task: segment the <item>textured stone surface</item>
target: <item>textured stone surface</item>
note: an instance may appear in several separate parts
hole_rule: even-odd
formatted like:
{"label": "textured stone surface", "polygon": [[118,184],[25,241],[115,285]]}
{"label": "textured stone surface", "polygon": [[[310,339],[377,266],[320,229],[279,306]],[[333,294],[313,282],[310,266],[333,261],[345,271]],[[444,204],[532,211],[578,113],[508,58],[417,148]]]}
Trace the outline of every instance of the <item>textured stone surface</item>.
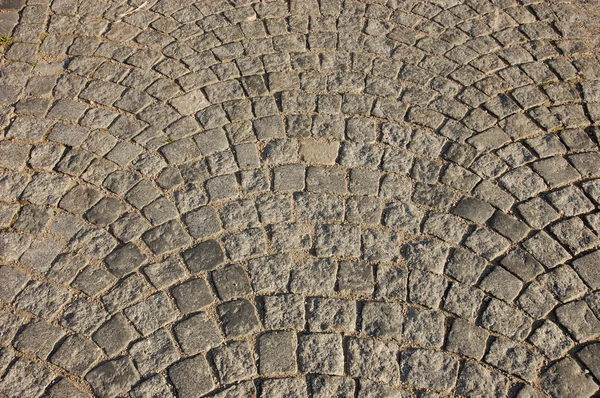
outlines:
{"label": "textured stone surface", "polygon": [[0,0],[0,321],[0,395],[10,397],[388,397],[585,397],[599,394],[598,341],[600,334],[600,153],[600,12],[591,1],[435,0],[236,0],[190,1]]}

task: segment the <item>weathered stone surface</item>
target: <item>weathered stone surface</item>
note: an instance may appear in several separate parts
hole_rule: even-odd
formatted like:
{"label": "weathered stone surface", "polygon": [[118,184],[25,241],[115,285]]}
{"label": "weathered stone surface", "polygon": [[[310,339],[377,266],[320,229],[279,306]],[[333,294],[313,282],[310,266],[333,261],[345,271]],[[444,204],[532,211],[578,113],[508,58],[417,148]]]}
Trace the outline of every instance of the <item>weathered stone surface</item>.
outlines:
{"label": "weathered stone surface", "polygon": [[189,397],[199,394],[203,394],[213,389],[214,385],[208,363],[202,354],[187,358],[171,366],[168,370],[168,375],[176,390],[180,396]]}
{"label": "weathered stone surface", "polygon": [[579,368],[576,362],[569,358],[565,358],[551,366],[541,377],[541,386],[553,397],[557,397],[573,395],[576,396],[591,396],[598,388],[597,384]]}
{"label": "weathered stone surface", "polygon": [[596,341],[600,335],[600,212],[600,64],[597,58],[599,13],[590,1],[434,1],[244,0],[186,1],[0,0],[0,131],[0,379],[0,395],[10,397],[267,397],[530,397],[598,395]]}
{"label": "weathered stone surface", "polygon": [[2,381],[0,381],[0,391],[8,396],[12,396],[35,397],[40,395],[51,381],[51,374],[48,370],[36,363],[20,357],[8,370]]}
{"label": "weathered stone surface", "polygon": [[227,337],[233,337],[240,336],[254,332],[260,328],[259,321],[257,317],[255,307],[248,301],[243,299],[236,300],[221,304],[217,309],[225,333]]}
{"label": "weathered stone surface", "polygon": [[218,329],[217,323],[205,313],[200,312],[176,324],[173,328],[175,336],[180,346],[185,353],[189,355],[193,355],[217,346],[221,343],[223,339]]}
{"label": "weathered stone surface", "polygon": [[458,361],[449,355],[438,352],[421,349],[407,351],[401,354],[400,362],[402,379],[405,382],[418,388],[426,388],[446,391],[450,391],[454,386],[456,382],[458,371]]}
{"label": "weathered stone surface", "polygon": [[246,342],[243,341],[239,342],[231,342],[212,350],[212,355],[220,380],[224,383],[230,383],[252,377],[257,371],[250,350],[250,345]]}
{"label": "weathered stone surface", "polygon": [[101,364],[86,375],[86,379],[92,387],[95,393],[102,397],[115,397],[129,390],[134,383],[138,381],[139,376],[131,360],[127,357],[122,357]]}
{"label": "weathered stone surface", "polygon": [[296,352],[298,343],[296,335],[292,332],[282,331],[280,332],[273,332],[265,334],[260,337],[258,351],[260,356],[259,365],[259,372],[264,375],[294,373],[298,370],[297,365]]}
{"label": "weathered stone surface", "polygon": [[299,369],[304,372],[311,373],[320,373],[336,375],[341,375],[344,371],[344,357],[341,336],[334,334],[321,334],[313,333],[298,337],[298,355]]}
{"label": "weathered stone surface", "polygon": [[350,375],[381,382],[396,384],[399,380],[399,368],[397,360],[398,348],[395,344],[377,341],[370,339],[354,339],[349,339],[347,351],[347,359]]}
{"label": "weathered stone surface", "polygon": [[543,357],[527,347],[506,339],[501,338],[497,338],[492,344],[484,359],[484,361],[511,374],[516,375],[530,382],[537,378],[538,371],[543,363]]}

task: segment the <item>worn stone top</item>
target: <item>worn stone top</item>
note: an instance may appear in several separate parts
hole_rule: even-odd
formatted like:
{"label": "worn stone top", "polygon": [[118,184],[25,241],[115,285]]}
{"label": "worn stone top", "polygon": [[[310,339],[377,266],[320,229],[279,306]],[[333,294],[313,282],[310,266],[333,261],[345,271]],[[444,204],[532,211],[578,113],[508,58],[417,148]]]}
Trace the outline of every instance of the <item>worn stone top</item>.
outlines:
{"label": "worn stone top", "polygon": [[519,397],[585,398],[597,394],[600,381],[600,76],[598,7],[591,2],[522,0],[274,0],[0,0],[0,335],[0,398],[58,397],[242,397]]}

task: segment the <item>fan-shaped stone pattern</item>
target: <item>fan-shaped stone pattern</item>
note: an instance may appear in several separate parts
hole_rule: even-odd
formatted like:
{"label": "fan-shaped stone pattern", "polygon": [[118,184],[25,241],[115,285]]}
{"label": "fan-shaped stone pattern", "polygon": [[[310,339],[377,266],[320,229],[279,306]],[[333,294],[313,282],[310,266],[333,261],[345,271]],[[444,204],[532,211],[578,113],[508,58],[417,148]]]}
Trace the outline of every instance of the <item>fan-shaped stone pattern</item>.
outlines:
{"label": "fan-shaped stone pattern", "polygon": [[248,397],[517,396],[588,397],[598,392],[600,317],[600,212],[600,82],[596,11],[584,2],[444,0],[426,1],[253,0],[177,1],[3,1],[0,28],[12,41],[2,46],[0,176],[0,396]]}

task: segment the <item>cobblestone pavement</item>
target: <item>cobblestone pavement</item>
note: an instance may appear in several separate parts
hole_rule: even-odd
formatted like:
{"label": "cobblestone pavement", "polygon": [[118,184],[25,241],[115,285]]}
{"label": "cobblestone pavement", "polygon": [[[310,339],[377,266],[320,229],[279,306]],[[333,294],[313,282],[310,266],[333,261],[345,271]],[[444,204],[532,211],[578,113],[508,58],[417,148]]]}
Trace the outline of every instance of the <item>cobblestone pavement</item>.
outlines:
{"label": "cobblestone pavement", "polygon": [[598,393],[600,378],[600,61],[600,4],[590,1],[488,0],[275,0],[1,0],[0,104],[0,397],[62,397],[353,397],[589,397]]}

